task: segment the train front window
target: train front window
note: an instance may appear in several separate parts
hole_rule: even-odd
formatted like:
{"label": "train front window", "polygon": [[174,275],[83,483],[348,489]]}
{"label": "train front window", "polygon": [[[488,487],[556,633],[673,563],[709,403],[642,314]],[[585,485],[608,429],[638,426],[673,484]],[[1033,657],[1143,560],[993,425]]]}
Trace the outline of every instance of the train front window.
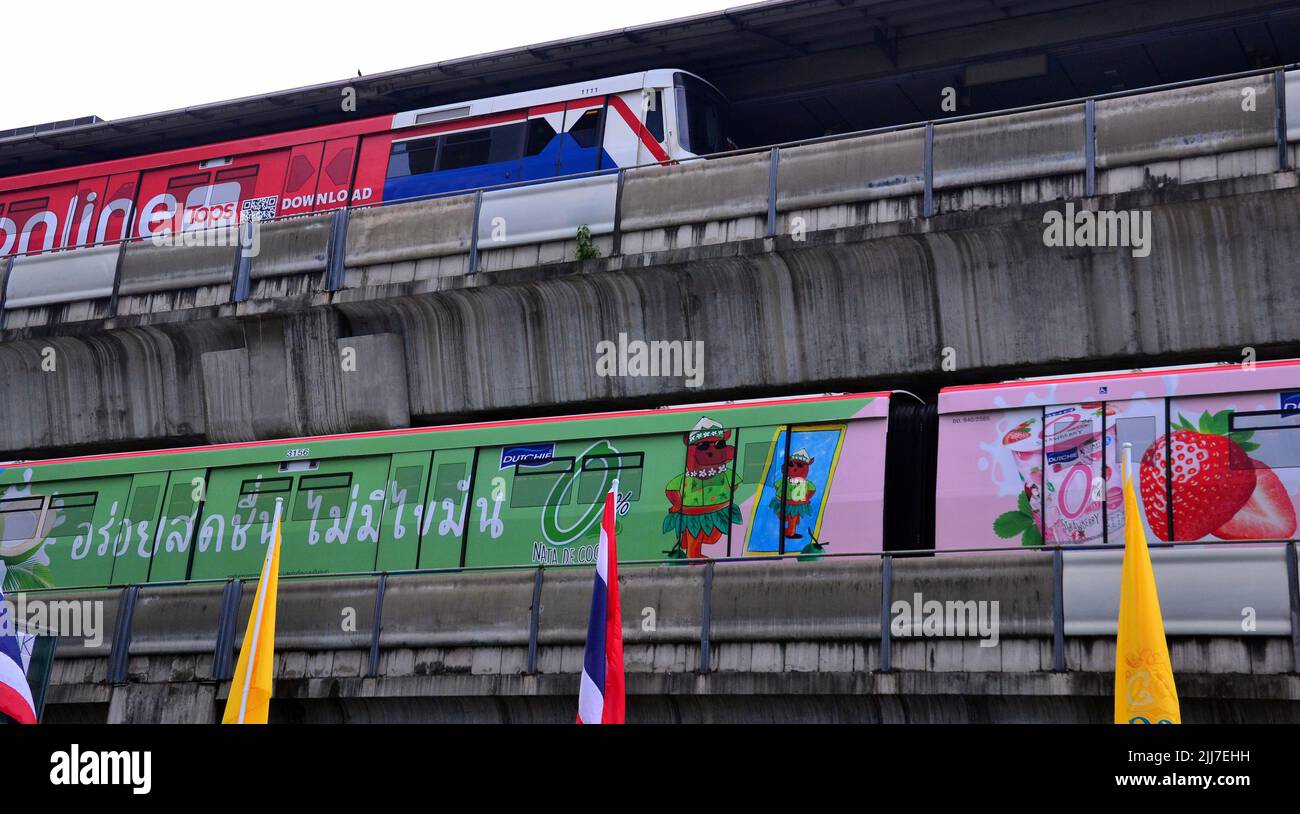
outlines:
{"label": "train front window", "polygon": [[696,155],[703,155],[721,152],[727,150],[726,127],[726,101],[712,88],[698,78],[678,72],[675,76],[678,127],[680,144],[688,151]]}

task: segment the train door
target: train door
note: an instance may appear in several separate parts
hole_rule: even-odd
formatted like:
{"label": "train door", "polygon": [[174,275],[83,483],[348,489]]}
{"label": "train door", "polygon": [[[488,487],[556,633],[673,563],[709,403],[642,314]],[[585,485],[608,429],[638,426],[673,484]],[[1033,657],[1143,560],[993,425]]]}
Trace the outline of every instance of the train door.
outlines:
{"label": "train door", "polygon": [[370,572],[376,568],[379,541],[391,455],[323,460],[313,469],[299,474],[290,512],[286,516],[281,561],[282,573],[306,573]]}
{"label": "train door", "polygon": [[106,183],[104,200],[98,211],[97,220],[92,237],[95,244],[126,239],[129,235],[135,211],[135,200],[140,178],[139,173],[133,172],[111,176]]}
{"label": "train door", "polygon": [[148,578],[150,582],[180,581],[189,578],[191,552],[193,551],[201,511],[206,498],[208,474],[205,469],[173,471],[170,475],[166,489],[166,497],[152,545]]}
{"label": "train door", "polygon": [[417,562],[419,568],[449,568],[463,565],[465,534],[465,527],[469,516],[472,483],[477,451],[472,448],[437,450],[432,462],[426,499],[420,517],[420,543]]}
{"label": "train door", "polygon": [[352,203],[364,204],[380,197],[377,193],[382,193],[382,181],[377,191],[371,184],[353,186],[353,175],[357,149],[357,137],[335,139],[325,142],[320,163],[320,171],[317,175],[315,211],[322,211],[348,205]]}
{"label": "train door", "polygon": [[[294,480],[292,473],[283,472],[280,464],[269,463],[212,470],[208,479],[201,522],[194,542],[190,578],[198,580],[231,577],[254,577],[259,576],[265,554],[265,546],[271,539],[276,499],[283,499],[285,515],[290,511]],[[283,573],[284,554],[282,550],[281,560]]]}
{"label": "train door", "polygon": [[151,472],[133,476],[125,514],[113,553],[112,583],[117,584],[136,584],[148,581],[153,547],[168,478],[168,472]]}
{"label": "train door", "polygon": [[551,178],[559,174],[561,135],[564,131],[565,110],[563,104],[537,106],[529,110],[526,126],[524,151],[520,173],[521,180],[537,180]]}
{"label": "train door", "polygon": [[603,158],[602,135],[604,130],[606,105],[603,97],[568,102],[566,106],[564,130],[560,140],[559,175],[570,175],[594,171],[613,164],[609,159]]}
{"label": "train door", "polygon": [[[1171,539],[1180,541],[1211,540],[1291,539],[1297,532],[1297,514],[1294,495],[1300,488],[1300,427],[1294,405],[1300,402],[1300,393],[1274,390],[1169,398],[1168,438],[1160,455],[1154,457],[1143,476],[1146,493],[1164,491],[1168,496],[1168,512],[1160,502],[1146,511],[1157,522],[1167,513]],[[1160,479],[1162,462],[1165,478]]]}
{"label": "train door", "polygon": [[843,424],[795,425],[777,429],[768,448],[756,497],[752,504],[744,554],[819,554],[824,548],[821,533],[828,503],[827,497],[837,469],[847,427]]}
{"label": "train door", "polygon": [[1074,543],[1102,543],[1105,537],[1106,512],[1103,468],[1106,439],[1103,417],[1104,406],[1100,403],[1047,406],[1044,413],[1043,493],[1044,509],[1044,538],[1047,544]]}
{"label": "train door", "polygon": [[[1161,398],[1106,402],[1107,439],[1114,441],[1106,446],[1106,485],[1107,543],[1114,545],[1123,545],[1124,512],[1122,470],[1123,448],[1126,443],[1132,445],[1133,481],[1141,517],[1149,540],[1167,540],[1169,534],[1167,520],[1160,520],[1158,516],[1163,514],[1163,495],[1143,489],[1143,468],[1148,470],[1148,482],[1151,477],[1150,471],[1157,452],[1151,448],[1164,439],[1166,422],[1165,411],[1166,399]],[[1152,503],[1153,513],[1146,510],[1148,498]],[[1155,526],[1150,522],[1153,517],[1158,518]]]}
{"label": "train door", "polygon": [[132,478],[126,476],[55,482],[38,487],[49,491],[41,509],[44,514],[38,534],[21,547],[7,545],[5,586],[26,587],[100,585],[110,583],[113,567],[113,553],[125,514]]}
{"label": "train door", "polygon": [[314,208],[323,147],[321,142],[296,146],[290,152],[284,183],[280,193],[278,215],[285,216],[312,212]]}
{"label": "train door", "polygon": [[[662,503],[643,501],[643,488],[648,482],[645,463],[659,443],[655,437],[624,437],[509,445],[480,449],[466,530],[465,565],[539,564],[594,564],[605,497],[617,477],[619,484],[617,528],[621,531],[620,559],[636,559],[653,556],[660,537]],[[675,456],[672,461],[653,470],[652,477],[670,479],[680,459]]]}
{"label": "train door", "polygon": [[691,558],[729,556],[732,552],[732,530],[741,521],[735,493],[741,484],[736,459],[737,450],[742,449],[742,431],[725,426],[703,415],[691,430],[664,442],[668,448],[664,457],[675,463],[673,477],[662,487],[667,503],[660,530],[666,536],[665,541],[649,558]]}
{"label": "train door", "polygon": [[431,457],[429,452],[395,453],[391,460],[376,568],[382,571],[407,570],[417,568],[424,500]]}
{"label": "train door", "polygon": [[65,247],[89,245],[95,234],[94,227],[97,214],[106,203],[105,196],[109,179],[104,177],[79,181],[73,200],[70,204],[60,243]]}
{"label": "train door", "polygon": [[658,102],[648,89],[644,95],[640,90],[609,97],[602,130],[603,155],[607,157],[601,168],[628,167],[652,161],[653,157],[646,153],[645,140],[650,140],[654,137],[646,134],[641,119],[651,115],[662,115],[662,109],[651,110]]}

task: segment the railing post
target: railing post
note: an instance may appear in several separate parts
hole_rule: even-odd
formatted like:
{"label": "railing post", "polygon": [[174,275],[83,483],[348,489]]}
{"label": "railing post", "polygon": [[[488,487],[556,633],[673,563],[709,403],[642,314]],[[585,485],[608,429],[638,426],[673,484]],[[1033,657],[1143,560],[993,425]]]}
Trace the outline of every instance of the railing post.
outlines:
{"label": "railing post", "polygon": [[928,218],[933,216],[935,211],[934,202],[933,175],[934,122],[926,122],[924,136],[924,168],[923,217]]}
{"label": "railing post", "polygon": [[622,230],[621,223],[623,198],[625,179],[625,169],[620,168],[617,174],[616,195],[614,211],[611,256],[621,256]]}
{"label": "railing post", "polygon": [[[236,245],[235,249],[233,281],[232,286],[232,303],[242,303],[248,299],[250,292],[250,282],[252,258],[244,249],[243,245]],[[242,240],[237,242],[242,244]]]}
{"label": "railing post", "polygon": [[16,258],[15,256],[11,256],[0,260],[0,330],[4,328],[6,314],[5,307],[7,295],[7,290],[10,274]]}
{"label": "railing post", "polygon": [[1053,672],[1065,672],[1064,639],[1063,574],[1063,550],[1058,546],[1053,551],[1053,604],[1052,608],[1053,630]]}
{"label": "railing post", "polygon": [[1300,674],[1300,568],[1297,564],[1297,545],[1296,541],[1290,541],[1286,548],[1286,569],[1287,573],[1290,613],[1290,625],[1293,653],[1293,673]]}
{"label": "railing post", "polygon": [[231,579],[227,581],[224,591],[214,652],[213,669],[213,679],[217,681],[229,680],[233,675],[233,661],[234,637],[236,626],[236,619],[242,595],[242,580]]}
{"label": "railing post", "polygon": [[383,612],[386,591],[387,573],[381,573],[377,583],[372,634],[370,647],[368,677],[377,677],[378,673]]}
{"label": "railing post", "polygon": [[540,622],[540,612],[544,567],[540,565],[535,570],[532,598],[530,609],[529,638],[526,673],[534,676],[538,671],[538,646]]}
{"label": "railing post", "polygon": [[707,675],[711,670],[711,597],[715,562],[710,561],[705,564],[702,606],[701,641],[699,670],[700,674]]}
{"label": "railing post", "polygon": [[768,192],[768,205],[766,231],[767,237],[775,237],[777,232],[777,216],[779,159],[780,153],[779,147],[772,147],[770,157]]}
{"label": "railing post", "polygon": [[1285,171],[1289,170],[1288,127],[1286,105],[1286,73],[1284,69],[1278,69],[1274,73],[1275,121],[1275,128],[1278,158],[1278,171]]}
{"label": "railing post", "polygon": [[138,586],[132,585],[123,589],[120,595],[108,667],[108,683],[113,685],[125,683],[126,679],[134,611],[138,592]]}
{"label": "railing post", "polygon": [[482,189],[476,191],[475,195],[468,267],[468,274],[472,275],[478,273],[479,251],[479,227],[483,196]]}
{"label": "railing post", "polygon": [[327,252],[326,275],[327,290],[331,292],[338,291],[344,287],[345,279],[345,263],[347,234],[349,226],[350,210],[346,206],[335,211],[331,226],[329,242]]}
{"label": "railing post", "polygon": [[1085,162],[1085,197],[1093,197],[1096,193],[1096,107],[1094,99],[1090,98],[1085,101],[1085,133],[1084,140]]}
{"label": "railing post", "polygon": [[892,555],[887,553],[882,556],[882,574],[880,624],[880,666],[881,672],[891,672],[891,648],[892,644],[889,620],[890,607],[892,603]]}
{"label": "railing post", "polygon": [[115,266],[112,288],[108,310],[108,317],[116,317],[118,309],[120,286],[122,271],[127,244],[126,240],[119,243]]}

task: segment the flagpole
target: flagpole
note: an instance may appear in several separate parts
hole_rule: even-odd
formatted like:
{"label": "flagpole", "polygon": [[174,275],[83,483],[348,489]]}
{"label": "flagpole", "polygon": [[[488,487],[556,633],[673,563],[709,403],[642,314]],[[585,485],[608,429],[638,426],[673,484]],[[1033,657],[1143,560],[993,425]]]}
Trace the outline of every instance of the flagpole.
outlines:
{"label": "flagpole", "polygon": [[1122,446],[1123,473],[1123,477],[1126,483],[1130,476],[1132,469],[1132,463],[1131,459],[1132,453],[1132,442],[1124,442]]}
{"label": "flagpole", "polygon": [[248,649],[248,654],[238,717],[238,723],[244,724],[254,666],[255,657],[258,651],[258,644],[265,603],[268,573],[280,531],[281,511],[284,499],[277,497],[276,502],[274,524],[275,534],[268,548],[259,583],[258,602],[254,622],[253,632]]}

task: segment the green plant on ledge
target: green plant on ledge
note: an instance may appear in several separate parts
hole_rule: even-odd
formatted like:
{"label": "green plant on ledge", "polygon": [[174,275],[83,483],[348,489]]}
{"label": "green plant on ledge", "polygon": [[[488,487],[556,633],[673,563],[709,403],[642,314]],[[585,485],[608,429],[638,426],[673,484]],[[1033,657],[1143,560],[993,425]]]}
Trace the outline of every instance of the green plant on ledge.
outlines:
{"label": "green plant on ledge", "polygon": [[589,226],[585,224],[577,229],[576,239],[577,243],[576,252],[576,260],[581,261],[597,258],[601,254],[599,248],[595,246]]}

